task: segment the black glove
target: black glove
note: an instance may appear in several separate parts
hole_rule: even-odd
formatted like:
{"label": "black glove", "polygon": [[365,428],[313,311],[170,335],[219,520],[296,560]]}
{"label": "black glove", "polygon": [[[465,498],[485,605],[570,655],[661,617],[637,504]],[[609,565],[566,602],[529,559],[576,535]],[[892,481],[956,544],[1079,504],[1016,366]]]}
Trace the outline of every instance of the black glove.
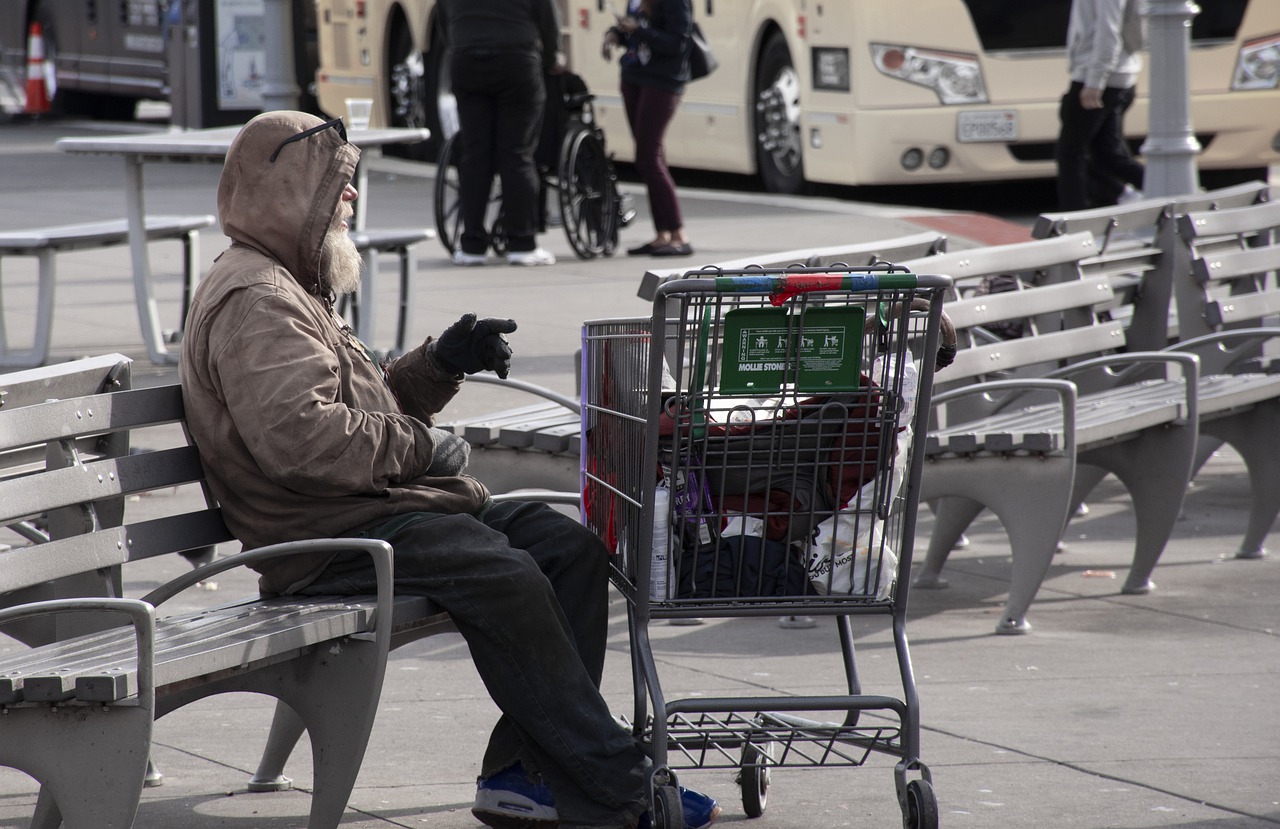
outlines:
{"label": "black glove", "polygon": [[468,442],[458,435],[433,427],[428,427],[434,443],[432,459],[426,474],[435,477],[453,477],[461,474],[467,468],[470,447]]}
{"label": "black glove", "polygon": [[493,371],[503,380],[509,375],[512,349],[503,335],[518,330],[515,321],[492,318],[487,318],[478,322],[475,313],[468,313],[450,327],[432,344],[435,356],[445,370],[455,374],[473,374],[483,370]]}

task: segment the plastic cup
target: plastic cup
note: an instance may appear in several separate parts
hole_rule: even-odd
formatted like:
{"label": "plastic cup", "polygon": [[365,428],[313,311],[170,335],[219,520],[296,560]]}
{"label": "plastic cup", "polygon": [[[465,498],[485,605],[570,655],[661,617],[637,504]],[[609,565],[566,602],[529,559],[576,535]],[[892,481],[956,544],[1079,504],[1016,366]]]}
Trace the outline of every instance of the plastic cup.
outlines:
{"label": "plastic cup", "polygon": [[345,102],[349,129],[368,129],[373,103],[372,99],[360,98],[346,98]]}

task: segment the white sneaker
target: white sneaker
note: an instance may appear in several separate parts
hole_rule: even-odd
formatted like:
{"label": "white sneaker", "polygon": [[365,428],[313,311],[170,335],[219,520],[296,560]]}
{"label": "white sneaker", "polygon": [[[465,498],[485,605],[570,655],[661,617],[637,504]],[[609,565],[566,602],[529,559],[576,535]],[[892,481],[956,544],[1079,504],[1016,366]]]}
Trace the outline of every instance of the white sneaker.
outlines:
{"label": "white sneaker", "polygon": [[467,253],[460,249],[456,249],[452,256],[452,264],[462,266],[482,266],[486,264],[487,258],[486,254],[475,254]]}
{"label": "white sneaker", "polygon": [[522,266],[539,266],[555,264],[556,260],[555,256],[547,250],[539,248],[529,251],[509,252],[507,256],[507,264]]}
{"label": "white sneaker", "polygon": [[1126,184],[1123,191],[1117,198],[1117,205],[1124,205],[1143,200],[1145,196],[1142,190],[1136,189],[1132,185]]}

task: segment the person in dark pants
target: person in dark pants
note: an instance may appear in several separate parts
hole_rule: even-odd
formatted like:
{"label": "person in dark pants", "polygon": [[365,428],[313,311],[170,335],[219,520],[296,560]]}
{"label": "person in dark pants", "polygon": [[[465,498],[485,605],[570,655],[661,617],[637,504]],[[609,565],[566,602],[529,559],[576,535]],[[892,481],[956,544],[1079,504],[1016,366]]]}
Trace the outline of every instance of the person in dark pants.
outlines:
{"label": "person in dark pants", "polygon": [[544,74],[564,72],[565,60],[559,49],[559,27],[553,0],[446,0],[439,4],[440,21],[452,47],[452,90],[457,100],[462,152],[459,167],[460,202],[463,231],[452,261],[458,265],[485,265],[490,241],[484,218],[495,173],[501,181],[503,228],[507,241],[507,262],[514,265],[551,265],[555,255],[537,246],[539,178],[534,160],[546,98]]}
{"label": "person in dark pants", "polygon": [[1140,198],[1144,175],[1143,165],[1134,159],[1123,137],[1123,118],[1134,101],[1136,77],[1141,68],[1142,26],[1138,0],[1074,0],[1071,7],[1067,48],[1071,84],[1060,104],[1061,129],[1055,152],[1059,210],[1073,211]]}
{"label": "person in dark pants", "polygon": [[602,52],[604,59],[609,60],[615,47],[626,49],[620,60],[621,90],[629,126],[635,142],[635,166],[646,186],[655,232],[654,240],[628,250],[628,255],[687,256],[694,252],[683,226],[683,219],[674,183],[666,163],[663,147],[665,133],[678,108],[686,84],[690,79],[689,65],[692,31],[692,9],[690,0],[630,0],[627,14],[606,32]]}
{"label": "person in dark pants", "polygon": [[[487,370],[508,377],[515,321],[464,315],[440,335],[396,358],[379,364],[334,310],[336,296],[356,289],[362,262],[347,229],[358,194],[350,182],[359,156],[339,119],[327,122],[306,113],[274,111],[253,118],[232,141],[218,186],[220,225],[232,241],[201,282],[193,298],[179,369],[188,426],[225,521],[247,550],[300,539],[357,536],[387,540],[394,548],[394,592],[427,597],[449,613],[468,645],[480,677],[502,713],[484,751],[473,812],[484,824],[505,829],[592,827],[630,829],[644,813],[651,761],[630,732],[615,721],[599,689],[606,654],[609,562],[605,544],[578,521],[540,502],[494,502],[483,483],[465,473],[470,451],[464,439],[433,426],[435,416],[460,390],[467,376]],[[303,554],[272,559],[256,566],[263,594],[368,594],[376,584],[369,559],[341,553],[318,558]],[[720,809],[713,798],[686,792],[686,823],[695,829],[714,820]]]}

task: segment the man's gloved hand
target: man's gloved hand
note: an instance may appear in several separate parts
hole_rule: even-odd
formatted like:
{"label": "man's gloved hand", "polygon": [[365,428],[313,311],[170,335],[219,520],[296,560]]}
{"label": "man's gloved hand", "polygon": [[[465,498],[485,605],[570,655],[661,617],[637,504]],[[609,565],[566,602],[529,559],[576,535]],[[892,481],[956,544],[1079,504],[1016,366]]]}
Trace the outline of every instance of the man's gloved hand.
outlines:
{"label": "man's gloved hand", "polygon": [[492,370],[503,380],[509,375],[512,349],[503,335],[514,332],[518,328],[514,320],[489,318],[478,321],[474,313],[468,313],[450,327],[432,344],[435,356],[445,370],[454,373],[473,374],[483,370]]}
{"label": "man's gloved hand", "polygon": [[462,437],[434,427],[428,427],[434,443],[434,448],[431,462],[426,474],[433,477],[452,477],[462,474],[466,469],[469,458],[469,443]]}

